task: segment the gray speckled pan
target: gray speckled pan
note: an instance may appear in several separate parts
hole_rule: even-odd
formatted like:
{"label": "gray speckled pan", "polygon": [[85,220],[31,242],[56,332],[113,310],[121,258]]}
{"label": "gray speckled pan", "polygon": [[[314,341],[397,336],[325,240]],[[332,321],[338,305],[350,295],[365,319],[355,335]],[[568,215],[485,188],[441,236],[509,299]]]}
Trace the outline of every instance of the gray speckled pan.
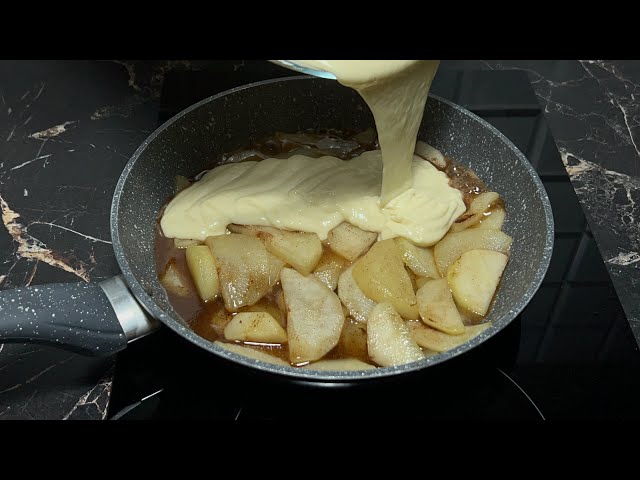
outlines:
{"label": "gray speckled pan", "polygon": [[[102,296],[106,294],[129,341],[151,330],[155,318],[194,344],[228,360],[261,370],[318,382],[348,381],[389,376],[429,367],[464,353],[499,332],[518,315],[536,292],[548,268],[553,245],[553,219],[547,195],[536,173],[522,153],[495,128],[463,108],[435,96],[429,98],[419,138],[473,169],[493,190],[500,193],[506,202],[507,216],[504,230],[514,238],[510,260],[489,319],[494,324],[479,336],[454,350],[403,366],[356,372],[321,372],[277,366],[240,356],[222,349],[193,333],[173,310],[158,280],[154,259],[154,226],[159,209],[173,193],[176,174],[191,176],[210,166],[223,153],[245,145],[251,140],[279,131],[292,132],[309,128],[331,128],[361,130],[374,125],[370,112],[358,94],[334,81],[305,77],[290,77],[261,82],[234,89],[206,99],[188,108],[162,125],[139,147],[126,166],[115,191],[111,214],[111,226],[114,249],[126,283],[138,302],[134,302],[118,276],[95,289],[83,289],[84,302],[104,303]],[[66,286],[44,287],[46,296],[24,288],[0,294],[0,312],[5,311],[9,321],[0,320],[0,341],[41,341],[62,343],[52,331],[60,326],[44,313],[40,333],[17,331],[15,317],[21,315],[14,307],[16,301],[38,303],[38,312],[58,311],[55,299]],[[85,353],[112,352],[125,347],[126,341],[111,328],[113,312],[105,311],[97,316],[95,307],[89,320],[76,309],[66,311],[66,326],[74,335],[65,335],[65,346]],[[77,326],[81,319],[91,327],[86,335]],[[100,344],[102,331],[111,339]],[[138,304],[149,314],[143,315]]]}

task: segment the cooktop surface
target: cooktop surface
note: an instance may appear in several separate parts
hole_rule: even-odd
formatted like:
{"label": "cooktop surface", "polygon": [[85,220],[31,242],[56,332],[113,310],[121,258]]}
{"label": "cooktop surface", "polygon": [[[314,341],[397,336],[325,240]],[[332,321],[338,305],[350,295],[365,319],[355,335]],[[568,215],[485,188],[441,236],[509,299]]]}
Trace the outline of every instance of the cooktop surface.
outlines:
{"label": "cooktop surface", "polygon": [[[542,286],[525,310],[503,331],[466,355],[417,373],[373,383],[341,386],[298,383],[238,367],[196,348],[166,328],[132,343],[117,359],[109,417],[113,419],[138,419],[197,418],[233,421],[294,418],[367,419],[372,416],[393,418],[544,419],[577,418],[640,418],[640,354],[600,254],[527,77],[522,71],[439,71],[431,92],[460,104],[490,122],[515,143],[537,170],[551,201],[556,227],[553,257]],[[198,100],[236,86],[288,73],[270,69],[266,72],[239,71],[230,76],[210,71],[172,72],[166,75],[162,92],[159,124]]]}

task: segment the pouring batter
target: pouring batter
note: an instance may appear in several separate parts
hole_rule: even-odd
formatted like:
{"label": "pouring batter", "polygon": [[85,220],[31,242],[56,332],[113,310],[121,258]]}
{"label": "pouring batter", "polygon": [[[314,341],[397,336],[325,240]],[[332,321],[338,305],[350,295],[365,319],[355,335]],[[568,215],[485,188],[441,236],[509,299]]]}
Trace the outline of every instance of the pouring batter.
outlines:
{"label": "pouring batter", "polygon": [[328,156],[317,158],[295,155],[287,159],[267,159],[260,162],[246,162],[219,166],[210,171],[199,181],[176,196],[166,208],[161,223],[164,235],[171,238],[187,238],[203,240],[208,236],[224,234],[229,223],[267,226],[316,233],[324,240],[331,229],[345,221],[368,231],[377,232],[380,239],[402,236],[421,246],[432,245],[442,238],[455,220],[465,209],[461,193],[449,185],[447,176],[414,154],[416,138],[431,83],[438,67],[439,61],[398,60],[394,61],[370,60],[355,61],[335,60],[296,61],[332,72],[341,83],[357,90],[371,108],[376,122],[381,150],[370,152],[348,161]]}
{"label": "pouring batter", "polygon": [[336,76],[337,80],[344,85],[356,90],[364,99],[373,113],[377,128],[384,166],[381,197],[380,202],[384,205],[412,186],[411,167],[417,134],[422,118],[430,87],[440,62],[436,60],[417,61],[417,60],[296,60],[294,62],[310,67],[328,71]]}

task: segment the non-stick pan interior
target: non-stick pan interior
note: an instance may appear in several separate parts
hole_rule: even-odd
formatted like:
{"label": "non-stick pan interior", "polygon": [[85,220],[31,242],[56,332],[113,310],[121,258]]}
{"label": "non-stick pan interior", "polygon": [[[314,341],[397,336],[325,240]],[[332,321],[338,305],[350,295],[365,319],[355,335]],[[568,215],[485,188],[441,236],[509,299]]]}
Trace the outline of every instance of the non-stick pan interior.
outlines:
{"label": "non-stick pan interior", "polygon": [[400,373],[443,361],[475,346],[507,325],[528,302],[537,289],[548,267],[553,243],[553,218],[544,188],[526,159],[511,142],[490,125],[462,108],[433,96],[428,100],[419,138],[473,169],[489,186],[504,198],[507,210],[507,219],[503,229],[514,238],[511,257],[493,308],[488,318],[495,325],[469,343],[449,352],[409,365],[359,373],[353,372],[337,375],[278,367],[239,357],[222,350],[194,334],[173,311],[158,280],[154,259],[154,232],[158,211],[174,192],[176,175],[191,176],[215,164],[222,154],[277,131],[292,132],[310,128],[329,128],[362,130],[375,125],[366,105],[358,94],[334,81],[303,77],[290,77],[238,88],[202,101],[172,118],[149,137],[136,152],[125,168],[115,193],[112,211],[112,232],[117,259],[133,292],[149,312],[174,330],[202,347],[236,361],[262,369],[319,380],[345,380]]}

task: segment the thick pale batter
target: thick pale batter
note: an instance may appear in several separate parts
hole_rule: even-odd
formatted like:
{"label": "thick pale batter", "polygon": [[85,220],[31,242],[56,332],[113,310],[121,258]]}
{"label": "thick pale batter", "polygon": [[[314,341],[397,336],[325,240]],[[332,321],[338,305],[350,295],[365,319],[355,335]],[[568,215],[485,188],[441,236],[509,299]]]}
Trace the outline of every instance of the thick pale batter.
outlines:
{"label": "thick pale batter", "polygon": [[430,87],[440,62],[436,60],[417,61],[410,60],[294,60],[294,62],[333,73],[339,82],[358,91],[372,111],[376,124],[384,164],[381,200],[383,205],[407,189],[411,184],[411,167],[417,134],[422,118]]}
{"label": "thick pale batter", "polygon": [[382,208],[378,202],[382,175],[382,159],[380,151],[375,150],[348,161],[329,156],[318,158],[295,155],[287,159],[267,159],[257,162],[245,162],[220,166],[210,171],[199,181],[176,196],[166,208],[161,224],[165,236],[203,240],[208,236],[224,234],[228,224],[259,225],[316,233],[325,240],[329,231],[344,221],[368,231],[378,232],[380,239],[402,236],[419,245],[432,245],[446,233],[452,223],[465,209],[461,193],[448,185],[448,177],[423,159],[416,156],[412,164],[413,185]]}
{"label": "thick pale batter", "polygon": [[203,240],[208,236],[224,234],[228,224],[261,225],[299,231],[314,232],[324,239],[332,228],[345,221],[366,230],[379,233],[380,239],[402,236],[418,245],[427,246],[436,243],[465,209],[461,193],[449,185],[447,176],[425,161],[413,155],[417,135],[430,85],[438,67],[438,61],[368,61],[317,60],[297,62],[331,71],[344,84],[354,88],[362,95],[374,114],[382,151],[367,152],[347,162],[334,157],[312,158],[296,154],[288,159],[267,159],[260,162],[245,162],[220,166],[210,171],[199,181],[176,196],[166,208],[160,223],[165,236]]}

